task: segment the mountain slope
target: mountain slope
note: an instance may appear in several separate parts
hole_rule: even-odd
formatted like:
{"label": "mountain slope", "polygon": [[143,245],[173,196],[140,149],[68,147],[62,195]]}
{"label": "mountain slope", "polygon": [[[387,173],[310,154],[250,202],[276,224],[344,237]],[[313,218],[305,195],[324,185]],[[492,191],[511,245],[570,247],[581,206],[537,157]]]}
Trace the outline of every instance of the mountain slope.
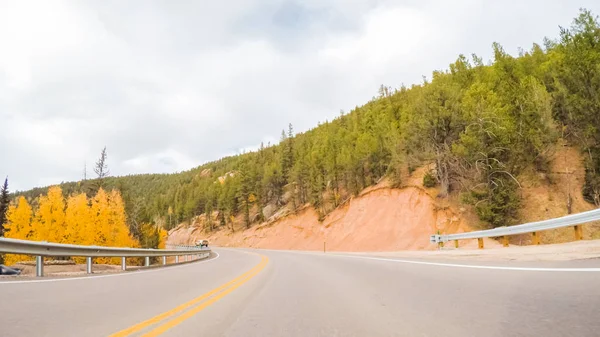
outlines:
{"label": "mountain slope", "polygon": [[[431,167],[425,166],[416,170],[409,176],[404,177],[407,186],[403,188],[391,188],[387,179],[365,190],[329,214],[320,222],[316,211],[310,205],[294,213],[286,208],[270,220],[246,229],[241,218],[235,219],[234,226],[224,227],[210,233],[206,233],[206,215],[193,219],[191,226],[188,222],[182,223],[169,232],[168,244],[193,244],[200,239],[208,239],[212,245],[220,246],[277,249],[322,250],[325,243],[327,251],[371,251],[426,250],[436,249],[437,245],[429,244],[428,237],[434,233],[455,233],[479,229],[486,226],[478,220],[474,207],[460,204],[458,193],[453,193],[447,198],[437,198],[439,187],[427,188],[423,187],[423,177]],[[522,200],[519,217],[522,222],[535,221],[568,215],[568,197],[571,193],[571,212],[576,213],[593,209],[593,205],[585,201],[581,193],[585,178],[585,170],[581,153],[561,140],[552,149],[550,169],[546,174],[531,169],[520,176]],[[542,243],[555,243],[573,241],[572,227],[540,233]],[[585,239],[600,239],[600,223],[583,225]],[[531,244],[531,234],[510,237],[511,244]],[[477,240],[459,242],[461,247],[476,248]],[[485,247],[500,247],[499,242],[486,238]],[[216,222],[218,215],[214,212],[213,217]]]}

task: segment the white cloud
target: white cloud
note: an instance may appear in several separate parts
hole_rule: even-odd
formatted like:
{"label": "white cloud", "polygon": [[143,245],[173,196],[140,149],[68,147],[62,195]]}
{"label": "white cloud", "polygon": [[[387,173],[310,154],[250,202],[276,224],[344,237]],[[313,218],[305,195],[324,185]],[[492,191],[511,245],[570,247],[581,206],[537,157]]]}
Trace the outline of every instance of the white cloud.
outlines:
{"label": "white cloud", "polygon": [[498,41],[514,54],[519,46],[526,48],[546,35],[555,36],[559,25],[568,25],[581,5],[600,14],[600,5],[590,0],[575,5],[568,1],[506,1],[501,3],[471,0],[453,1],[406,1],[378,0],[360,1],[330,0],[290,1],[237,0],[226,2],[103,1],[99,2],[1,2],[0,7],[0,118],[5,133],[0,134],[0,175],[9,175],[12,188],[22,189],[81,178],[85,161],[90,168],[104,145],[108,147],[110,171],[117,176],[132,173],[181,171],[222,156],[256,149],[261,141],[274,143],[290,121],[297,131],[303,131],[369,100],[381,84],[396,86],[420,82],[422,76],[445,67],[461,53],[490,57],[491,42]]}
{"label": "white cloud", "polygon": [[125,160],[122,164],[123,168],[128,170],[131,173],[147,173],[147,167],[156,167],[158,171],[182,171],[188,169],[195,164],[193,160],[184,154],[172,149],[167,150],[162,152],[143,156],[139,156]]}

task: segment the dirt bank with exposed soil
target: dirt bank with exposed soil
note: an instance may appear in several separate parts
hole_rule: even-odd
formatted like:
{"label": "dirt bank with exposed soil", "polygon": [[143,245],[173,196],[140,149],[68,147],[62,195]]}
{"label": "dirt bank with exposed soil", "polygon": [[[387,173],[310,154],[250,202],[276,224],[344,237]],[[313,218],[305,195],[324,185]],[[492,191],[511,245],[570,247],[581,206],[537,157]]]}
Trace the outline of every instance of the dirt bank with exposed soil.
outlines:
{"label": "dirt bank with exposed soil", "polygon": [[[169,244],[179,243],[192,244],[198,239],[207,237],[213,245],[231,247],[244,247],[305,250],[322,250],[325,242],[327,250],[342,251],[379,251],[436,249],[435,245],[429,244],[429,235],[436,232],[453,233],[470,230],[460,213],[453,211],[450,207],[441,208],[425,190],[415,187],[408,187],[401,189],[393,189],[385,187],[377,187],[366,191],[335,210],[319,223],[317,212],[311,207],[307,207],[297,212],[270,223],[265,223],[232,233],[230,229],[222,229],[208,236],[202,232],[200,226],[186,226],[184,223],[169,233]],[[490,246],[498,245],[494,240],[485,243]]]}
{"label": "dirt bank with exposed soil", "polygon": [[[192,244],[201,238],[208,238],[212,245],[230,247],[248,247],[274,249],[322,250],[325,242],[327,250],[352,252],[363,251],[433,250],[437,247],[429,243],[429,236],[438,232],[448,234],[483,229],[487,226],[478,220],[473,207],[459,203],[459,193],[454,193],[447,198],[437,198],[438,189],[422,187],[423,176],[431,167],[425,166],[404,177],[404,188],[391,188],[386,180],[364,190],[360,195],[352,198],[332,211],[321,222],[315,209],[307,205],[293,213],[288,206],[270,213],[275,213],[266,222],[254,225],[248,229],[243,228],[241,217],[209,234],[203,231],[207,228],[205,215],[196,218],[191,224],[183,223],[169,232],[168,244]],[[580,151],[559,140],[554,148],[546,172],[525,171],[518,179],[521,185],[522,208],[520,214],[521,223],[562,216],[568,214],[568,201],[571,194],[571,212],[576,213],[593,209],[592,205],[583,200],[581,193],[585,174]],[[542,244],[573,241],[572,227],[542,233]],[[589,224],[584,226],[584,239],[600,238],[600,224]],[[531,235],[511,236],[511,244],[530,244]],[[485,248],[500,247],[496,240],[485,239]],[[473,248],[477,246],[476,240],[461,243],[461,248]],[[213,216],[213,224],[218,222],[216,212]]]}

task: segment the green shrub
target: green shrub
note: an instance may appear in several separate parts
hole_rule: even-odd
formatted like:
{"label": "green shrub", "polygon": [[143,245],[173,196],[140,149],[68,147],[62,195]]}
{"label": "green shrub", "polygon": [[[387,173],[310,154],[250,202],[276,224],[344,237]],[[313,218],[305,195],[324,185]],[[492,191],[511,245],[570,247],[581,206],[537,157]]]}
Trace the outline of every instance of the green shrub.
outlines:
{"label": "green shrub", "polygon": [[518,194],[516,185],[510,181],[506,180],[489,190],[484,194],[474,195],[474,197],[480,200],[476,204],[476,211],[480,219],[489,223],[494,227],[514,225],[517,219],[518,211],[520,204],[520,198]]}
{"label": "green shrub", "polygon": [[437,185],[437,181],[431,171],[430,171],[426,173],[423,178],[423,186],[427,188],[435,187]]}

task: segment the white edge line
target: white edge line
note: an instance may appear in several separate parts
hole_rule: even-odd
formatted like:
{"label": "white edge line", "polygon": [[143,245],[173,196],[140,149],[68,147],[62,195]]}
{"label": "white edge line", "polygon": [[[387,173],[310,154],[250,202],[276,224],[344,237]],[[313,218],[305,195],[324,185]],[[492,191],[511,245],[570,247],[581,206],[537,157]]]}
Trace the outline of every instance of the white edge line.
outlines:
{"label": "white edge line", "polygon": [[18,284],[35,283],[56,282],[63,281],[86,280],[97,279],[111,277],[131,275],[136,275],[148,273],[175,269],[185,267],[189,267],[198,263],[204,263],[212,261],[218,259],[220,255],[215,251],[216,257],[209,259],[204,259],[201,261],[197,261],[190,263],[186,263],[182,265],[176,266],[171,265],[166,268],[160,267],[156,269],[148,270],[128,271],[111,274],[94,276],[70,277],[52,279],[30,280],[1,281],[0,282],[0,286],[7,284]]}
{"label": "white edge line", "polygon": [[466,268],[477,269],[505,270],[520,271],[534,271],[557,272],[600,272],[600,268],[548,268],[526,267],[515,267],[493,266],[471,265],[447,263],[428,262],[420,261],[405,260],[382,258],[334,254],[327,254],[330,256],[345,257],[350,258],[374,260],[409,264],[426,265],[446,267]]}

